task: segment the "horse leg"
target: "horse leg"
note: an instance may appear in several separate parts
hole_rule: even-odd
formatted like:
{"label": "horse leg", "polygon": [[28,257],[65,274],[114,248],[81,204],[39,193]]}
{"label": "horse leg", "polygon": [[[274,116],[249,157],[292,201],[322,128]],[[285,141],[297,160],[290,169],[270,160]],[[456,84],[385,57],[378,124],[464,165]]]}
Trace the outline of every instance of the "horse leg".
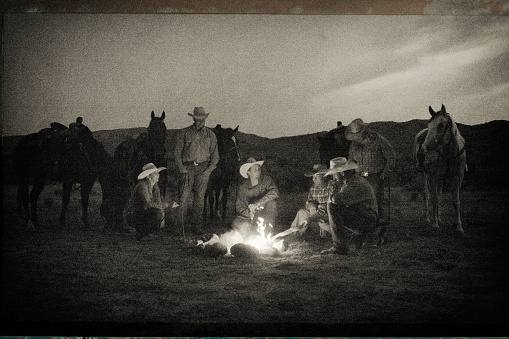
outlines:
{"label": "horse leg", "polygon": [[40,228],[40,225],[38,220],[37,211],[37,204],[39,197],[42,192],[44,188],[44,182],[36,181],[34,184],[32,189],[30,193],[30,211],[31,209],[30,218],[33,223],[35,228]]}
{"label": "horse leg", "polygon": [[223,189],[222,204],[222,215],[224,219],[226,216],[227,207],[228,197],[228,190],[229,188],[227,184]]}
{"label": "horse leg", "polygon": [[431,214],[431,226],[437,228],[439,227],[438,218],[438,186],[430,177],[429,184],[430,182],[430,186]]}
{"label": "horse leg", "polygon": [[[214,207],[215,205],[214,212],[215,216],[217,216],[221,221],[223,217],[220,210],[221,203],[220,202],[220,198],[222,189],[219,187],[215,190],[214,199],[214,203],[215,201]],[[222,199],[224,199],[224,194],[223,197]]]}
{"label": "horse leg", "polygon": [[66,224],[66,210],[69,204],[72,187],[72,182],[64,182],[62,188],[62,204],[60,216],[60,228],[64,228]]}
{"label": "horse leg", "polygon": [[461,175],[460,175],[456,181],[454,183],[455,185],[453,191],[453,205],[455,210],[456,220],[456,231],[462,234],[464,234],[464,230],[462,226],[461,218],[460,205],[460,189],[462,182],[463,179]]}
{"label": "horse leg", "polygon": [[28,188],[28,184],[25,182],[20,181],[18,185],[18,195],[17,200],[18,214],[21,216],[24,210],[25,214],[25,222],[28,229],[30,219],[29,202]]}
{"label": "horse leg", "polygon": [[438,183],[437,200],[436,215],[437,223],[440,224],[442,223],[441,213],[441,209],[443,190],[443,181],[441,181]]}
{"label": "horse leg", "polygon": [[88,229],[89,225],[88,218],[88,214],[89,198],[94,182],[87,182],[81,184],[81,191],[82,215],[82,220],[85,229]]}
{"label": "horse leg", "polygon": [[424,196],[425,212],[424,210],[425,216],[425,220],[428,225],[431,225],[430,210],[430,189],[429,185],[430,185],[429,181],[429,177],[427,174],[423,174],[424,176],[424,181],[423,186]]}
{"label": "horse leg", "polygon": [[207,189],[204,196],[204,200],[203,215],[203,219],[204,221],[208,220],[208,214],[207,207],[209,204],[211,192],[210,194],[210,188],[207,188]]}

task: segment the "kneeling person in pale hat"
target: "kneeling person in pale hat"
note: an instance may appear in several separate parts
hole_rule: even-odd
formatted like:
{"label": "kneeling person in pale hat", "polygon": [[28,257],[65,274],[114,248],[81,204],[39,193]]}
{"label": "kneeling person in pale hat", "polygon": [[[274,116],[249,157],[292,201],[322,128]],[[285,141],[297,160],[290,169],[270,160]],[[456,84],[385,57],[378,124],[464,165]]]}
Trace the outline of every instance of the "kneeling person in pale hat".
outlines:
{"label": "kneeling person in pale hat", "polygon": [[249,158],[240,168],[240,173],[243,178],[247,179],[239,184],[236,202],[236,217],[233,221],[232,228],[238,230],[241,235],[245,238],[250,235],[256,234],[256,221],[258,217],[264,218],[264,223],[268,226],[269,224],[273,226],[277,215],[277,202],[276,200],[279,196],[279,191],[272,178],[266,174],[262,174],[261,167],[265,161],[257,161],[253,158]]}
{"label": "kneeling person in pale hat", "polygon": [[167,206],[162,201],[160,191],[158,184],[159,178],[159,172],[167,168],[163,167],[158,168],[152,163],[144,164],[142,171],[138,176],[138,181],[133,190],[131,195],[130,206],[128,206],[128,221],[136,230],[136,238],[139,240],[144,237],[159,230],[163,224],[164,220],[164,210]]}
{"label": "kneeling person in pale hat", "polygon": [[357,170],[359,166],[353,161],[340,157],[331,160],[331,169],[324,175],[332,175],[338,173],[342,173],[344,183],[340,190],[335,191],[331,196],[328,206],[330,228],[333,241],[333,248],[321,252],[325,254],[329,253],[348,254],[348,241],[353,235],[354,243],[358,249],[361,247],[369,235],[372,235],[376,227],[378,212],[377,203],[374,191],[371,185],[362,177],[358,174]]}

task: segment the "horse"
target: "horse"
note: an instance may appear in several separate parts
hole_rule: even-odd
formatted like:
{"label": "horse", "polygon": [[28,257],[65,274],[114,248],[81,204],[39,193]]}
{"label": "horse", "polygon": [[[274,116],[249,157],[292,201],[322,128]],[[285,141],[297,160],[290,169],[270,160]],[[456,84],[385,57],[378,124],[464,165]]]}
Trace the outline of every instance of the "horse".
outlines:
{"label": "horse", "polygon": [[417,170],[422,172],[424,177],[425,218],[428,224],[438,229],[441,222],[440,207],[443,186],[446,181],[450,182],[453,195],[453,202],[456,218],[455,223],[457,232],[464,235],[464,230],[462,226],[460,211],[460,190],[464,176],[465,171],[467,171],[466,159],[465,140],[460,134],[456,124],[446,109],[442,104],[441,111],[435,112],[430,105],[429,110],[431,117],[428,122],[428,127],[420,131],[414,138],[414,150],[413,155]]}
{"label": "horse", "polygon": [[[238,172],[240,165],[240,155],[236,136],[239,126],[234,129],[230,128],[222,128],[219,123],[213,130],[216,136],[218,144],[219,161],[216,168],[212,172],[209,178],[208,184],[204,199],[204,213],[203,211],[204,220],[211,219],[215,216],[221,220],[225,217],[227,212],[228,192],[230,186],[232,182],[237,180],[238,176]],[[208,212],[207,209],[207,201],[208,203]],[[219,199],[222,194],[221,201]]]}
{"label": "horse", "polygon": [[[59,123],[52,123],[50,128],[43,129],[36,133],[29,134],[22,138],[13,151],[13,161],[18,179],[18,206],[20,214],[22,206],[25,212],[25,220],[28,228],[31,222],[35,228],[42,228],[37,216],[37,202],[49,178],[62,183],[62,205],[60,213],[60,227],[64,227],[66,222],[66,212],[74,183],[80,183],[82,210],[82,220],[84,227],[88,229],[88,212],[89,196],[95,181],[108,155],[104,148],[93,136],[90,130],[85,125],[73,123],[69,128]],[[30,184],[32,188],[29,193]]]}
{"label": "horse", "polygon": [[[158,167],[167,167],[167,151],[165,146],[167,134],[167,129],[164,122],[165,114],[163,110],[161,117],[156,117],[152,110],[151,119],[147,131],[142,133],[136,138],[129,138],[121,142],[114,151],[114,157],[120,167],[120,175],[130,182],[131,188],[136,184],[138,174],[142,172],[142,167],[146,164],[150,162],[154,163]],[[159,187],[164,198],[168,179],[167,174],[160,176]]]}
{"label": "horse", "polygon": [[342,125],[341,121],[337,121],[337,127],[331,130],[317,133],[317,137],[319,141],[320,145],[319,147],[320,163],[324,164],[329,166],[330,160],[336,157],[348,157],[349,150],[351,141],[347,140],[345,136],[345,132],[346,126]]}
{"label": "horse", "polygon": [[107,227],[111,230],[121,232],[127,230],[124,226],[124,209],[130,197],[131,191],[130,183],[126,178],[121,176],[121,168],[118,160],[108,154],[105,158],[103,169],[99,174],[98,179],[101,186],[102,196],[102,202],[100,206],[100,213]]}

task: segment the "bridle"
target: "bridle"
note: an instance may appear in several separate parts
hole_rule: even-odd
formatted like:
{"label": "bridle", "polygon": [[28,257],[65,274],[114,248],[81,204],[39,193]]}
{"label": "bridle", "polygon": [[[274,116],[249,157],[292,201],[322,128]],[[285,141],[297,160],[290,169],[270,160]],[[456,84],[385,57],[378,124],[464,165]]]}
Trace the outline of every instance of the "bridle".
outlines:
{"label": "bridle", "polygon": [[[447,146],[452,142],[453,138],[453,134],[451,130],[452,126],[452,120],[450,117],[449,113],[436,113],[442,115],[448,118],[447,122],[439,139],[437,139],[436,144],[437,146],[440,145]],[[463,146],[455,155],[446,159],[448,161],[454,159],[458,157],[465,152],[465,147]],[[445,136],[448,131],[450,132],[451,136],[447,143],[444,143]],[[437,148],[437,151],[440,156],[444,157],[444,153],[440,151],[441,150]]]}
{"label": "bridle", "polygon": [[225,156],[226,154],[225,162],[227,162],[231,159],[234,159],[229,157],[232,150],[235,150],[235,156],[234,160],[239,161],[240,161],[240,155],[238,146],[236,140],[235,136],[232,136],[233,144],[235,144],[231,147],[225,150]]}

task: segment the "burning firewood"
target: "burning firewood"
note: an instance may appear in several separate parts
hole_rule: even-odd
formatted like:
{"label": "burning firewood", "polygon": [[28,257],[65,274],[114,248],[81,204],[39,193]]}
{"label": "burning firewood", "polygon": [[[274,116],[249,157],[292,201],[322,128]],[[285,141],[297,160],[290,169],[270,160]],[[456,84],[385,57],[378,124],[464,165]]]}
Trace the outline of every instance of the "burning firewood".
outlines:
{"label": "burning firewood", "polygon": [[259,255],[259,251],[256,247],[246,244],[242,243],[238,243],[238,244],[233,245],[230,250],[231,254],[235,257],[242,258],[255,258]]}
{"label": "burning firewood", "polygon": [[203,254],[206,256],[211,257],[218,257],[226,255],[228,251],[227,247],[223,244],[219,242],[218,242],[211,245],[206,245],[203,250]]}

